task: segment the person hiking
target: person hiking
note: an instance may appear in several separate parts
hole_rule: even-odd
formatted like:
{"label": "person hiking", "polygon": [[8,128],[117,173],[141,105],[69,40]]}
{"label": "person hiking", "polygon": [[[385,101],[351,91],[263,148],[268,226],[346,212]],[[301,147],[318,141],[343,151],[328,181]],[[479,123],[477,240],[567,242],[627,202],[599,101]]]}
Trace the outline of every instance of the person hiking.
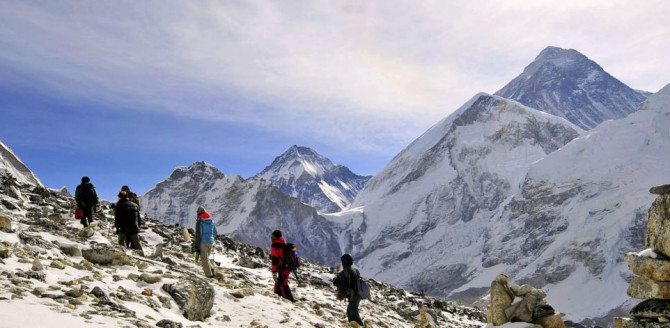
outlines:
{"label": "person hiking", "polygon": [[118,235],[118,241],[121,246],[127,246],[127,242],[130,241],[131,248],[142,251],[142,248],[140,243],[138,234],[139,232],[138,215],[137,206],[133,202],[129,200],[127,192],[121,191],[118,195],[118,200],[114,208],[115,216],[115,220],[114,224]]}
{"label": "person hiking", "polygon": [[85,176],[81,178],[81,184],[76,187],[74,200],[75,199],[76,206],[84,211],[84,216],[79,220],[84,227],[88,227],[94,220],[93,216],[95,208],[99,200],[95,188],[91,182],[89,177]]}
{"label": "person hiking", "polygon": [[215,225],[211,219],[211,215],[201,206],[197,210],[197,216],[195,232],[195,239],[191,248],[200,254],[199,259],[204,272],[205,276],[209,278],[213,277],[214,273],[209,262],[209,257],[212,251],[214,242],[214,238],[218,233]]}
{"label": "person hiking", "polygon": [[288,278],[291,273],[291,269],[287,268],[284,262],[284,254],[286,242],[285,241],[280,230],[275,230],[271,235],[271,251],[270,255],[271,263],[271,269],[274,282],[274,293],[293,302],[295,302],[289,286]]}
{"label": "person hiking", "polygon": [[[143,227],[143,223],[141,217],[140,206],[140,202],[138,196],[134,192],[130,191],[129,186],[125,185],[121,187],[121,191],[125,191],[128,195],[128,199],[136,205],[138,214],[137,216],[138,220],[138,225],[141,229]],[[131,248],[132,246],[130,238],[126,238],[126,247]]]}
{"label": "person hiking", "polygon": [[349,254],[344,254],[341,258],[341,262],[343,268],[333,280],[333,284],[337,287],[336,298],[338,300],[348,300],[348,304],[346,313],[348,322],[355,322],[362,327],[365,327],[359,313],[359,305],[362,298],[358,293],[357,288],[357,280],[360,279],[360,275],[359,270],[353,267],[353,257]]}

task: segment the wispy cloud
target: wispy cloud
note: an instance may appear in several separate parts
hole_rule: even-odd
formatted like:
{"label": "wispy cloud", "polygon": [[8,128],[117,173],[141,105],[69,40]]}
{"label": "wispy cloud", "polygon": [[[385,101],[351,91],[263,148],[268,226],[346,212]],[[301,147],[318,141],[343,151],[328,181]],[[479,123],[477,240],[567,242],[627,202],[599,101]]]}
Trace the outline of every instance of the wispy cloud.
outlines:
{"label": "wispy cloud", "polygon": [[301,134],[362,149],[376,150],[391,144],[406,144],[479,91],[494,92],[515,76],[547,45],[574,48],[602,65],[606,70],[632,87],[655,91],[670,81],[669,23],[670,5],[665,1],[568,1],[550,1],[299,1],[283,2],[249,1],[202,2],[180,1],[140,2],[41,2],[3,1],[0,5],[0,66],[11,67],[35,86],[64,97],[80,98],[139,111],[154,111],[204,120],[247,124],[272,131]]}

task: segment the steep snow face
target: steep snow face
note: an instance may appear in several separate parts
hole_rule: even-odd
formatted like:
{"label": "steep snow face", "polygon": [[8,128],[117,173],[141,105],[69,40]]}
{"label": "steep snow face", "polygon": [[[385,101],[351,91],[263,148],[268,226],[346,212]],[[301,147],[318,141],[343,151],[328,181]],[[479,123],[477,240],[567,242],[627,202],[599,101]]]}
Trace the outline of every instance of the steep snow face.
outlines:
{"label": "steep snow face", "polygon": [[[362,212],[348,214],[340,218],[328,217],[348,226],[352,244],[344,245],[344,249],[351,249],[361,258],[360,265],[365,273],[406,287],[444,296],[473,278],[472,274],[478,263],[488,226],[500,207],[517,191],[529,165],[545,157],[578,136],[582,130],[565,120],[524,106],[516,102],[496,96],[479,94],[450,116],[433,127],[392,160],[385,169],[373,178],[357,197],[351,208],[362,208]],[[346,242],[348,238],[340,237],[341,242]]]}
{"label": "steep snow face", "polygon": [[285,194],[266,180],[255,178],[244,180],[237,176],[227,177],[212,165],[202,162],[197,162],[188,167],[177,168],[168,178],[154,187],[141,197],[142,211],[165,223],[176,223],[188,227],[195,227],[197,206],[203,206],[210,212],[220,234],[228,235],[236,240],[260,247],[268,247],[272,231],[280,229],[288,241],[298,244],[302,256],[315,262],[332,265],[341,255],[336,236],[325,219],[318,215],[316,210]]}
{"label": "steep snow face", "polygon": [[[610,325],[612,315],[626,314],[630,306],[630,299],[626,294],[630,272],[622,260],[626,252],[643,250],[646,231],[647,212],[656,195],[648,193],[650,187],[670,182],[670,128],[670,86],[667,86],[642,104],[639,110],[621,120],[607,121],[532,165],[521,183],[521,189],[503,206],[485,235],[480,267],[471,267],[475,275],[490,275],[504,267],[512,279],[524,281],[545,289],[550,303],[575,321],[594,320],[602,326]],[[488,286],[487,281],[473,281],[458,288],[465,294]]]}
{"label": "steep snow face", "polygon": [[311,206],[324,213],[339,211],[347,207],[370,178],[356,175],[344,166],[333,164],[329,159],[306,147],[293,146],[284,153],[275,159],[273,163],[256,176],[270,181],[276,185],[286,194],[297,198],[304,203]]}
{"label": "steep snow face", "polygon": [[19,158],[13,151],[0,140],[0,176],[9,173],[15,178],[17,182],[24,184],[28,184],[43,187],[42,183],[37,177]]}
{"label": "steep snow face", "polygon": [[648,93],[637,91],[632,89],[607,73],[597,64],[573,49],[567,50],[554,47],[548,47],[541,52],[533,62],[524,69],[523,73],[514,79],[495,94],[507,98],[515,100],[529,107],[538,109],[557,116],[563,117],[584,129],[591,129],[606,120],[623,118],[635,110],[640,103],[647,97]]}

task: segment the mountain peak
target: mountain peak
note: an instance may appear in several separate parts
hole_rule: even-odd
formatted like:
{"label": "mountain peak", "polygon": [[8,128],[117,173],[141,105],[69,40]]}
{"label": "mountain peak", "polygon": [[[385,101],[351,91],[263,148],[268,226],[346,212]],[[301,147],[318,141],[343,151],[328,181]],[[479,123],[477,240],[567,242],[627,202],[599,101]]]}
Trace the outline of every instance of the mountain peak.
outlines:
{"label": "mountain peak", "polygon": [[589,130],[606,120],[623,118],[635,110],[640,103],[647,97],[646,93],[633,90],[606,72],[596,63],[574,49],[564,49],[556,47],[548,47],[541,51],[534,61],[525,68],[524,72],[494,94],[517,101],[525,105],[566,119],[584,129]]}
{"label": "mountain peak", "polygon": [[271,165],[265,168],[259,175],[265,175],[268,173],[278,174],[285,177],[292,176],[298,177],[305,173],[315,177],[323,176],[325,172],[332,170],[335,166],[329,159],[319,154],[311,148],[293,145],[281,155],[276,158]]}

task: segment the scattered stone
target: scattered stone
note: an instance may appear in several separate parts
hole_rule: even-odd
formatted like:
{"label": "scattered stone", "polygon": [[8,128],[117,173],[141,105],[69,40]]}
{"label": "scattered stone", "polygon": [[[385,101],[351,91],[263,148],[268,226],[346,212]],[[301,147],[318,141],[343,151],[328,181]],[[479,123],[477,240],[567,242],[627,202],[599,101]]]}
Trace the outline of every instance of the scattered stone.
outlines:
{"label": "scattered stone", "polygon": [[142,273],[139,278],[143,281],[149,284],[153,284],[161,281],[162,277],[159,275],[153,275],[145,273]]}
{"label": "scattered stone", "polygon": [[32,270],[35,271],[42,271],[45,269],[38,258],[35,258],[32,264]]}
{"label": "scattered stone", "polygon": [[149,296],[150,298],[153,294],[151,289],[145,289],[142,291],[142,295]]}
{"label": "scattered stone", "polygon": [[50,267],[55,268],[61,270],[62,270],[67,266],[62,261],[58,260],[53,260],[50,265]]}
{"label": "scattered stone", "polygon": [[11,251],[9,249],[5,248],[0,248],[0,258],[3,259],[7,259],[10,255],[11,257]]}
{"label": "scattered stone", "polygon": [[247,296],[251,296],[255,295],[255,294],[252,289],[248,288],[244,288],[246,289],[240,289],[232,292],[231,295],[237,298],[243,298]]}
{"label": "scattered stone", "polygon": [[183,328],[183,325],[180,323],[175,322],[165,319],[162,320],[156,323],[157,328],[158,327],[165,328]]}
{"label": "scattered stone", "polygon": [[0,230],[6,231],[7,232],[11,232],[12,230],[12,222],[10,218],[4,216],[0,216]]}
{"label": "scattered stone", "polygon": [[123,263],[125,264],[130,263],[130,260],[120,248],[113,246],[102,244],[92,244],[94,245],[90,248],[82,251],[82,256],[88,261],[95,264],[104,265],[118,265]]}

